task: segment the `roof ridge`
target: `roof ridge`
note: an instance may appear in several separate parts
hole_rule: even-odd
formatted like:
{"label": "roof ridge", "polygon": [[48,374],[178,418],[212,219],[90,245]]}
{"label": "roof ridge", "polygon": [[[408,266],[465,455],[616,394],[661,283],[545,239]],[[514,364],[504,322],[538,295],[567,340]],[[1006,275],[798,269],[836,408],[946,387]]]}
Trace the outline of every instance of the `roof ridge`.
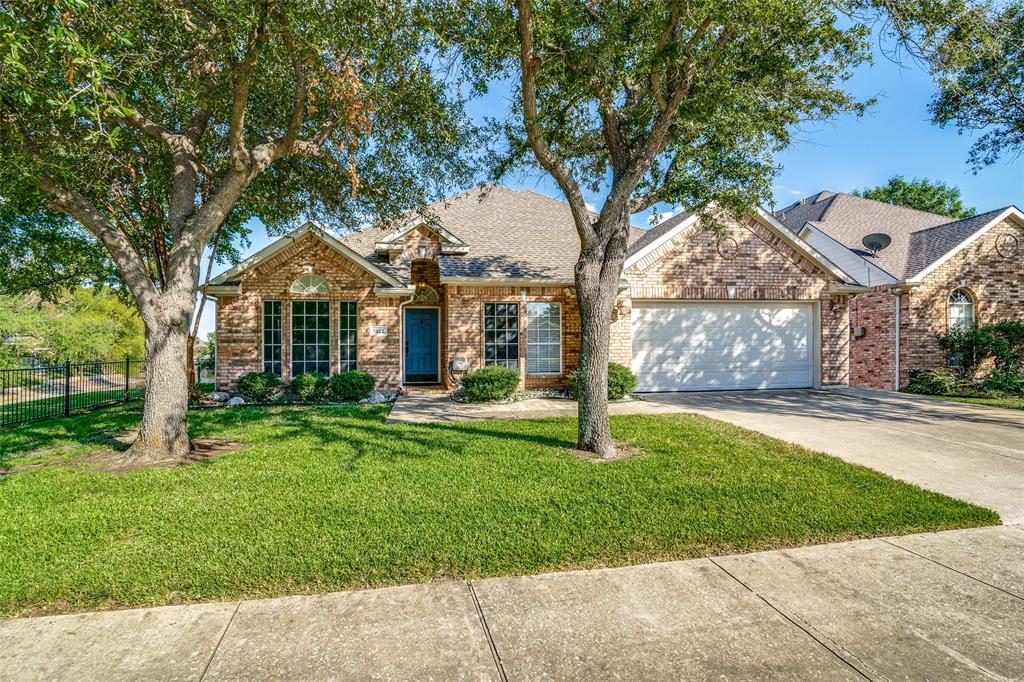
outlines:
{"label": "roof ridge", "polygon": [[868,198],[845,192],[837,192],[834,196],[843,196],[847,198],[884,205],[889,207],[920,214],[939,218],[943,218],[949,221],[954,221],[953,217],[948,215],[925,211],[902,205]]}
{"label": "roof ridge", "polygon": [[920,234],[932,230],[946,227],[960,223],[985,217],[994,214],[1000,213],[1012,207],[1012,205],[1002,207],[970,216],[949,221],[949,222],[921,229],[910,233],[911,234]]}

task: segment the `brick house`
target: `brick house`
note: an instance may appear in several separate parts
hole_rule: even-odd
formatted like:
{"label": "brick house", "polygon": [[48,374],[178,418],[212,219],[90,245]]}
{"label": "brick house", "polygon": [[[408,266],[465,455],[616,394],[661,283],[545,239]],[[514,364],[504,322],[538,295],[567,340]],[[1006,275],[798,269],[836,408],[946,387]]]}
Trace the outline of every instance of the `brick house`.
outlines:
{"label": "brick house", "polygon": [[[580,245],[567,204],[529,191],[492,186],[456,195],[429,207],[430,221],[417,217],[400,226],[371,226],[339,237],[318,224],[305,224],[214,279],[208,292],[217,299],[217,388],[231,390],[243,373],[262,370],[278,372],[285,382],[305,370],[329,374],[357,367],[372,373],[384,391],[416,385],[455,386],[465,372],[491,363],[517,368],[526,387],[562,386],[579,357],[579,318],[572,276]],[[813,387],[850,382],[851,348],[851,300],[880,295],[851,272],[858,263],[843,265],[831,244],[832,256],[793,227],[792,217],[759,211],[747,221],[727,220],[719,232],[702,229],[698,215],[681,213],[646,231],[634,228],[612,325],[612,360],[633,367],[642,391]]]}
{"label": "brick house", "polygon": [[938,336],[955,327],[1014,319],[1024,321],[1024,214],[1013,205],[959,220],[840,193],[821,192],[777,212],[775,216],[819,252],[855,277],[863,289],[851,299],[850,309],[850,385],[891,390],[906,386],[911,369],[932,369],[946,365],[946,359],[937,342]]}

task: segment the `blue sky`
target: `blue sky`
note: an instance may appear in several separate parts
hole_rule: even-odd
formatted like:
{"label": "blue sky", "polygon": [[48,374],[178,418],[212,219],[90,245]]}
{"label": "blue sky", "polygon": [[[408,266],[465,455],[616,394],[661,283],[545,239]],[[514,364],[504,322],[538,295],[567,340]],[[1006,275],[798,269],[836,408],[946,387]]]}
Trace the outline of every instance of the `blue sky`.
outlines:
{"label": "blue sky", "polygon": [[[774,185],[774,198],[778,208],[821,190],[847,191],[881,184],[895,174],[940,180],[961,188],[965,203],[980,212],[1012,204],[1024,208],[1024,160],[1004,160],[973,175],[965,160],[973,138],[950,129],[940,129],[929,122],[927,107],[933,91],[928,74],[915,65],[901,66],[878,54],[874,64],[862,66],[848,84],[851,93],[862,99],[877,98],[878,102],[864,117],[844,117],[827,124],[816,124],[795,132],[793,145],[777,158],[783,168]],[[499,116],[505,113],[510,92],[494,90],[485,97],[471,104],[473,116]],[[509,186],[532,189],[561,199],[561,193],[553,182],[540,173],[506,182]],[[270,242],[266,232],[258,222],[253,230],[251,247],[245,255],[255,252]],[[213,306],[208,303],[201,324],[201,336],[213,330]],[[597,207],[601,204],[601,196],[591,195],[587,199]]]}

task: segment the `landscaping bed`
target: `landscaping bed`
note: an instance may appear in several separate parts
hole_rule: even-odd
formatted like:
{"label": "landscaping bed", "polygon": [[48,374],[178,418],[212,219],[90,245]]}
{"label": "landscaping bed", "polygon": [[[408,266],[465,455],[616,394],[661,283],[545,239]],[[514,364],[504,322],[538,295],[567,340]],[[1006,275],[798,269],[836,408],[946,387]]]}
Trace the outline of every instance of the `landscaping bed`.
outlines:
{"label": "landscaping bed", "polygon": [[452,578],[520,574],[585,567],[610,566],[998,523],[996,513],[897,481],[877,472],[736,427],[693,415],[611,417],[614,437],[631,445],[633,457],[597,464],[574,455],[576,420],[568,418],[405,425],[385,425],[386,405],[249,408],[195,412],[190,421],[191,437],[241,445],[198,464],[115,473],[96,470],[95,453],[123,447],[114,437],[138,426],[140,410],[127,404],[76,417],[20,427],[0,435],[0,468],[16,472],[0,475],[0,615],[15,615],[317,592]]}

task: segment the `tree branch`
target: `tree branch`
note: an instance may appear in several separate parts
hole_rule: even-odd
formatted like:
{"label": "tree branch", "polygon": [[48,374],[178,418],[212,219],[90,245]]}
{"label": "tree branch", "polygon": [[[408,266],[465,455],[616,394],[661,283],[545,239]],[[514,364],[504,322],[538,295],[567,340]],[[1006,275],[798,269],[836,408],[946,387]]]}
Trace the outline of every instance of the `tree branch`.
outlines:
{"label": "tree branch", "polygon": [[580,188],[564,160],[554,152],[544,138],[544,131],[538,121],[537,98],[537,70],[540,61],[534,51],[534,44],[531,0],[517,0],[518,14],[518,28],[520,44],[521,80],[524,125],[527,135],[527,140],[541,166],[554,177],[568,200],[581,241],[584,245],[594,240],[595,232]]}
{"label": "tree branch", "polygon": [[111,225],[109,221],[86,197],[75,191],[66,189],[47,175],[41,175],[38,179],[39,187],[52,197],[51,206],[76,220],[100,240],[118,267],[126,286],[139,303],[140,315],[157,296],[157,291],[143,263],[124,234]]}
{"label": "tree branch", "polygon": [[234,84],[232,106],[229,121],[229,146],[236,169],[241,170],[249,163],[250,154],[244,142],[245,115],[250,91],[250,79],[266,37],[266,24],[269,13],[269,0],[264,0],[260,4],[260,15],[250,37],[244,59],[233,71]]}

